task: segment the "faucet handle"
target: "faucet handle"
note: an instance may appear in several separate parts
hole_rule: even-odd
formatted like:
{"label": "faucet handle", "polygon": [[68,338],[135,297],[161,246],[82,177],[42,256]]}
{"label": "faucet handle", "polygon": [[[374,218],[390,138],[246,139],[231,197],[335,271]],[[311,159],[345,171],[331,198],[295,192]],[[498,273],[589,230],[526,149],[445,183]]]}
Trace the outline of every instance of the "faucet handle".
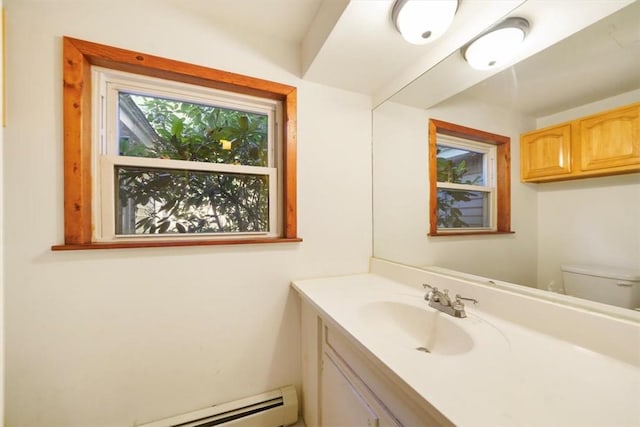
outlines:
{"label": "faucet handle", "polygon": [[478,302],[476,299],[463,297],[459,294],[456,294],[456,302],[460,302],[462,300],[470,301],[474,303],[474,305],[478,303]]}
{"label": "faucet handle", "polygon": [[422,284],[423,288],[427,289],[427,288],[433,291],[438,291],[438,288],[430,285],[426,283]]}
{"label": "faucet handle", "polygon": [[438,288],[425,283],[424,283],[422,288],[429,289],[429,290],[426,295],[425,293],[424,299],[427,301],[432,301],[437,299],[437,294],[438,296],[439,292]]}

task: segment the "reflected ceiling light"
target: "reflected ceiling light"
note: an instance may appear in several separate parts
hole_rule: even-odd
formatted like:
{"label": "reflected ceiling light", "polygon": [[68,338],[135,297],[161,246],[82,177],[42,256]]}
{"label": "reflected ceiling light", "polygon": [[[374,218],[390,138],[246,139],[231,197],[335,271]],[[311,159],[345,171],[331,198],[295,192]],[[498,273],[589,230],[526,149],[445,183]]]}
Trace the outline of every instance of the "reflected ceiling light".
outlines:
{"label": "reflected ceiling light", "polygon": [[485,70],[499,66],[504,64],[508,59],[514,55],[518,47],[524,40],[529,30],[529,23],[526,19],[517,17],[508,18],[475,39],[465,47],[462,51],[463,56],[472,68],[480,70]]}
{"label": "reflected ceiling light", "polygon": [[392,19],[397,29],[406,41],[413,44],[426,44],[440,37],[448,28],[452,22],[458,6],[458,0],[396,0],[392,10]]}

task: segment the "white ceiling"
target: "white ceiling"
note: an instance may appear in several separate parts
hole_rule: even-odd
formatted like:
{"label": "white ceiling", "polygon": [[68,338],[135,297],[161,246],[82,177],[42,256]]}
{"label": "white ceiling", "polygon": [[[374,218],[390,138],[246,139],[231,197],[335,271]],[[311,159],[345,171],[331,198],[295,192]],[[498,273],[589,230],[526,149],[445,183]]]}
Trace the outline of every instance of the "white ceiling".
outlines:
{"label": "white ceiling", "polygon": [[395,0],[324,0],[319,11],[342,5],[342,12],[336,18],[333,26],[323,25],[324,41],[321,45],[316,42],[318,22],[323,20],[314,20],[308,33],[302,41],[303,53],[312,44],[315,53],[308,52],[303,59],[303,78],[341,88],[382,97],[389,96],[450,54],[476,35],[506,15],[525,0],[476,1],[461,0],[451,28],[440,39],[425,45],[413,45],[406,42],[395,28],[390,15]]}
{"label": "white ceiling", "polygon": [[[165,0],[206,19],[213,25],[241,34],[250,34],[260,38],[300,44],[307,32],[321,4],[325,1],[336,1],[334,0]],[[95,0],[81,0],[85,1],[97,1]],[[78,1],[76,0],[63,0],[67,1]]]}
{"label": "white ceiling", "polygon": [[[205,19],[217,28],[233,34],[239,39],[252,44],[251,48],[270,49],[267,42],[272,41],[296,45],[301,57],[298,73],[304,79],[352,91],[372,95],[386,90],[390,95],[422,73],[427,67],[440,61],[469,39],[505,15],[524,0],[505,0],[493,1],[461,0],[454,23],[448,32],[436,42],[426,45],[416,46],[405,42],[395,28],[391,20],[391,10],[395,0],[164,0],[172,3],[191,14]],[[70,2],[79,0],[56,0]]]}
{"label": "white ceiling", "polygon": [[511,109],[515,109],[534,117],[546,116],[575,107],[640,88],[640,2],[636,2],[541,52],[482,82],[459,95],[484,101],[491,100],[492,104]]}
{"label": "white ceiling", "polygon": [[[497,71],[480,73],[469,71],[465,63],[455,65],[456,69],[448,69],[440,65],[456,57],[459,48],[498,21],[507,16],[523,16],[531,20],[532,28],[530,38],[537,33],[545,42],[537,46],[532,44],[519,59],[525,58],[628,4],[632,0],[555,0],[550,8],[550,0],[461,0],[454,22],[447,33],[433,43],[417,46],[406,43],[395,29],[391,21],[391,9],[395,0],[170,0],[204,17],[225,30],[297,46],[301,59],[299,74],[304,79],[373,96],[373,105],[380,104],[423,74],[425,70],[434,70],[424,76],[439,74],[446,82],[425,78],[400,93],[406,98],[428,98],[424,93],[434,93],[431,97],[432,105],[488,78]],[[403,100],[402,96],[396,96],[394,100],[415,106],[416,100]],[[486,91],[496,90],[487,83]],[[582,69],[584,74],[589,64],[584,64]],[[447,91],[439,93],[444,86],[448,87]],[[500,81],[496,80],[494,84],[501,87]],[[554,60],[562,62],[563,57]]]}

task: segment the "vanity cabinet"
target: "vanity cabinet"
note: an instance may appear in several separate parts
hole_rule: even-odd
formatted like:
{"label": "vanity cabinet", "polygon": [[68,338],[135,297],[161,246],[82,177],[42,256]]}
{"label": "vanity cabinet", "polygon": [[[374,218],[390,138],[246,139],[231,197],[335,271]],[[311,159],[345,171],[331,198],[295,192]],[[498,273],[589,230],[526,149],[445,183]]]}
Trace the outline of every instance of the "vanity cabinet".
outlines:
{"label": "vanity cabinet", "polygon": [[310,305],[302,301],[301,311],[303,380],[302,389],[302,413],[307,427],[337,427],[354,426],[381,427],[426,426],[454,426],[450,421],[397,377],[380,361],[363,349],[337,325],[325,319]]}
{"label": "vanity cabinet", "polygon": [[368,390],[366,386],[342,360],[338,355],[324,352],[322,356],[321,373],[321,413],[320,418],[324,427],[360,426],[379,427],[401,427],[394,419],[393,415],[384,408]]}
{"label": "vanity cabinet", "polygon": [[640,172],[640,103],[630,105],[557,125],[526,133],[521,135],[521,178],[523,182],[538,182],[553,181],[636,172]]}
{"label": "vanity cabinet", "polygon": [[362,395],[359,393],[337,365],[330,357],[323,358],[322,369],[322,385],[321,400],[323,403],[321,418],[324,426],[374,426],[378,424],[378,417]]}

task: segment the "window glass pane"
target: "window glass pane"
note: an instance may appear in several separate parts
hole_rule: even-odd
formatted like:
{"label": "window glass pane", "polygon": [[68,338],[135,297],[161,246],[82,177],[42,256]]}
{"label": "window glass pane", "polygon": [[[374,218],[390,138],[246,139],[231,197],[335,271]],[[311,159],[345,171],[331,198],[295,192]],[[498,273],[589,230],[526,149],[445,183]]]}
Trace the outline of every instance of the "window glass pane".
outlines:
{"label": "window glass pane", "polygon": [[118,101],[118,130],[119,154],[124,156],[145,157],[257,166],[268,166],[268,118],[266,114],[253,113],[163,98],[120,92]]}
{"label": "window glass pane", "polygon": [[488,192],[454,190],[438,189],[437,195],[438,211],[438,228],[490,227],[489,208],[490,198]]}
{"label": "window glass pane", "polygon": [[481,185],[486,185],[483,172],[484,164],[484,153],[471,151],[466,149],[437,144],[437,181],[462,184]]}
{"label": "window glass pane", "polygon": [[203,233],[269,232],[269,177],[262,175],[252,175],[149,168],[115,166],[116,204],[116,235],[139,234]]}

